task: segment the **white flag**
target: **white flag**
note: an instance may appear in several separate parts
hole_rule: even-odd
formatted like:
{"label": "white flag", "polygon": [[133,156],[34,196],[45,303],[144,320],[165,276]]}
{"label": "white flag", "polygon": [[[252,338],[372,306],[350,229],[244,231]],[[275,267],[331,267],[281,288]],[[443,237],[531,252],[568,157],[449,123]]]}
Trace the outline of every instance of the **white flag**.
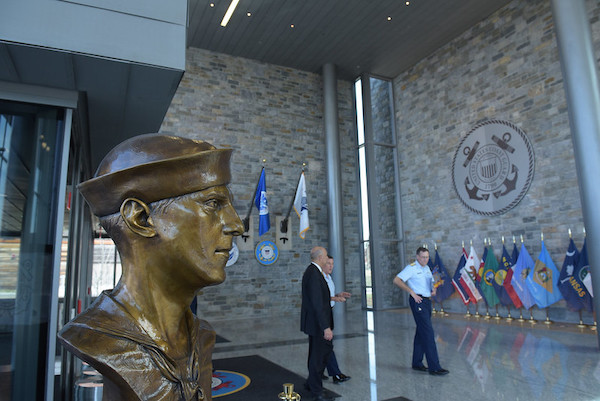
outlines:
{"label": "white flag", "polygon": [[304,172],[302,172],[298,185],[293,205],[296,212],[300,220],[299,227],[299,235],[303,240],[305,237],[305,233],[309,228],[309,221],[307,204],[307,200],[305,180]]}

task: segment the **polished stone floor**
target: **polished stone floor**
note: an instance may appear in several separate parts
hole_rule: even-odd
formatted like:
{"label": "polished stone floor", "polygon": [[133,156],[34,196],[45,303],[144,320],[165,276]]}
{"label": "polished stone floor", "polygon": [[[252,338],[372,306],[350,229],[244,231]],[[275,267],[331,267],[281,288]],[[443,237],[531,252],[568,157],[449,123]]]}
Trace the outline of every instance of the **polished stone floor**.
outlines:
{"label": "polished stone floor", "polygon": [[[466,318],[461,315],[433,316],[441,365],[450,371],[450,375],[438,377],[412,370],[410,365],[415,324],[408,309],[378,312],[351,311],[342,319],[337,319],[334,334],[334,348],[341,370],[353,379],[340,384],[333,384],[331,380],[324,382],[325,386],[342,396],[337,400],[352,401],[377,401],[407,399],[414,401],[441,400],[600,400],[600,356],[597,333],[588,327],[580,329],[573,325],[520,322],[479,318]],[[210,322],[218,334],[230,341],[216,344],[213,359],[250,355],[259,355],[302,376],[307,376],[306,360],[308,348],[307,337],[299,331],[299,319],[277,319],[269,318]]]}

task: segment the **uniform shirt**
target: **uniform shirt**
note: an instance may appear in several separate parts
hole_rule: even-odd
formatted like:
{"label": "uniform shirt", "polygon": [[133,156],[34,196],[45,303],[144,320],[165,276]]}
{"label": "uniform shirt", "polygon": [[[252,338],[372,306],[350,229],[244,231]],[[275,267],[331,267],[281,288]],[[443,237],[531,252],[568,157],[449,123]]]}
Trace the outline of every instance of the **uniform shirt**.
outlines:
{"label": "uniform shirt", "polygon": [[[329,288],[330,294],[331,297],[335,297],[335,286],[334,282],[332,278],[329,274],[323,273],[324,276]],[[331,300],[330,299],[330,304],[332,308],[335,304],[335,301]]]}
{"label": "uniform shirt", "polygon": [[397,276],[401,279],[417,294],[426,297],[430,297],[432,292],[433,278],[430,268],[426,265],[422,266],[416,261],[406,266]]}

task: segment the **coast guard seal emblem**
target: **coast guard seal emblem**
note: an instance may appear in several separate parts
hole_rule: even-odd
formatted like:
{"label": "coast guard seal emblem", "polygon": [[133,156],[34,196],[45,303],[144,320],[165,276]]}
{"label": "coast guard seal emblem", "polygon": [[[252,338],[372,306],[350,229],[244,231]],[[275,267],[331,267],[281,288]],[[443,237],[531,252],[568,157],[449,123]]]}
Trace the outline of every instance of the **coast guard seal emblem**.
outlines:
{"label": "coast guard seal emblem", "polygon": [[457,149],[453,160],[452,171],[453,185],[460,200],[467,208],[476,213],[489,216],[502,214],[517,205],[527,192],[532,182],[534,170],[534,156],[532,146],[524,132],[513,124],[509,122],[498,120],[490,120],[477,125],[462,139]]}

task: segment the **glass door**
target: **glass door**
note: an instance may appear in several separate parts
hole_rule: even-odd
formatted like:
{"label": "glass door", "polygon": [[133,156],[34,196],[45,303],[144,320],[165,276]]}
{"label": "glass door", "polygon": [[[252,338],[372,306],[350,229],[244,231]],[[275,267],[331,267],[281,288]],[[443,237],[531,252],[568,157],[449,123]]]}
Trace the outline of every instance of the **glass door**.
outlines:
{"label": "glass door", "polygon": [[64,144],[69,136],[71,111],[66,109],[13,102],[0,101],[0,351],[0,392],[3,400],[43,400],[47,398],[47,391],[53,387],[57,296],[57,275],[61,249],[57,234],[62,230],[64,194],[59,188],[64,188],[64,173],[63,162]]}

